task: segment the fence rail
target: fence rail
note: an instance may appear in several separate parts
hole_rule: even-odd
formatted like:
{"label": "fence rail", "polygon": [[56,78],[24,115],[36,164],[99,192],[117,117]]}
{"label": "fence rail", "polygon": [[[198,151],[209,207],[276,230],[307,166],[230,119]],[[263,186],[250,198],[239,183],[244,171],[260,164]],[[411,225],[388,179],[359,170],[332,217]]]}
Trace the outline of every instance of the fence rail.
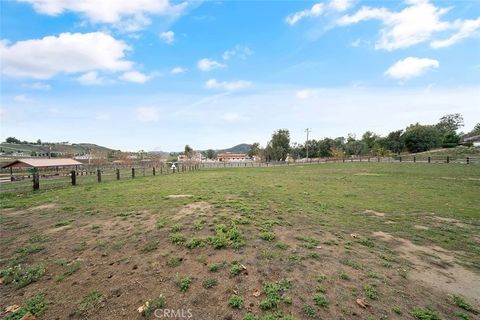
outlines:
{"label": "fence rail", "polygon": [[480,165],[480,157],[437,157],[409,156],[383,157],[363,157],[341,158],[324,158],[304,160],[289,162],[282,161],[272,162],[224,162],[180,163],[173,169],[164,163],[157,166],[130,167],[126,166],[119,167],[109,166],[101,167],[83,166],[74,170],[69,169],[51,170],[41,170],[40,172],[30,173],[23,171],[19,171],[7,173],[5,170],[0,174],[0,192],[21,192],[31,190],[46,190],[64,187],[71,185],[82,185],[140,178],[140,177],[165,175],[182,173],[202,169],[230,168],[296,166],[335,163],[350,163],[354,162],[387,163],[452,164]]}

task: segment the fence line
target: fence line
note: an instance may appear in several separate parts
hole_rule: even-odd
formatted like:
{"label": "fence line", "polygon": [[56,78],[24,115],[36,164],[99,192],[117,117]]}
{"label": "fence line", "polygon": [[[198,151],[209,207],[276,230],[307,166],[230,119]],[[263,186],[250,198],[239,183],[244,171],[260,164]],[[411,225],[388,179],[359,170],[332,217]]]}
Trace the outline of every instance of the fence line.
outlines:
{"label": "fence line", "polygon": [[188,172],[203,169],[232,168],[272,167],[285,166],[300,166],[333,163],[357,163],[361,162],[380,163],[393,163],[458,164],[462,164],[471,165],[480,164],[480,157],[429,157],[407,156],[398,156],[394,157],[369,157],[308,159],[310,161],[305,161],[287,162],[283,161],[269,162],[206,162],[198,163],[192,162],[184,163],[180,163],[175,167],[171,167],[165,164],[161,164],[157,166],[143,166],[139,167],[117,166],[96,167],[88,166],[84,166],[77,170],[62,170],[34,172],[23,176],[10,176],[8,181],[4,175],[0,184],[0,192],[10,192],[25,191],[29,189],[38,190],[52,189],[69,185],[82,185],[95,182],[100,183],[130,179],[135,179],[139,177],[175,174]]}

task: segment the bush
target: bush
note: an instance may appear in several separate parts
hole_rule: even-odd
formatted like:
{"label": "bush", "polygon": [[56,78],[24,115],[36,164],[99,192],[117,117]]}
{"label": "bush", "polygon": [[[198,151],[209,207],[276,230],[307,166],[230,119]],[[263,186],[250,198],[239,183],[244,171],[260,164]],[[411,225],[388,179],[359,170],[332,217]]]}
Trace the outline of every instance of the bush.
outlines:
{"label": "bush", "polygon": [[0,277],[2,277],[5,284],[13,283],[17,288],[21,288],[26,286],[32,283],[37,281],[40,277],[44,275],[45,269],[43,265],[33,265],[29,266],[25,265],[18,265],[4,270],[0,270]]}

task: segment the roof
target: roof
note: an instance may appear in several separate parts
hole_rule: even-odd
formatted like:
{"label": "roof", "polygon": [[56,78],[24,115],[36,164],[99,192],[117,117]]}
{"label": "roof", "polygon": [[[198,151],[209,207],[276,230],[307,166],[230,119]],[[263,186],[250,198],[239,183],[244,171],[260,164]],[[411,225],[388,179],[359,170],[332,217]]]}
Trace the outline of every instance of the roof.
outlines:
{"label": "roof", "polygon": [[465,142],[476,142],[480,141],[480,135],[477,135],[473,136],[467,137],[462,140]]}
{"label": "roof", "polygon": [[246,154],[242,153],[225,153],[221,154],[218,154],[218,157],[246,157]]}
{"label": "roof", "polygon": [[30,158],[26,159],[19,159],[12,162],[2,167],[2,168],[15,167],[33,167],[37,168],[44,167],[60,167],[67,166],[82,165],[82,163],[72,159],[64,159],[60,158],[52,159],[37,159]]}

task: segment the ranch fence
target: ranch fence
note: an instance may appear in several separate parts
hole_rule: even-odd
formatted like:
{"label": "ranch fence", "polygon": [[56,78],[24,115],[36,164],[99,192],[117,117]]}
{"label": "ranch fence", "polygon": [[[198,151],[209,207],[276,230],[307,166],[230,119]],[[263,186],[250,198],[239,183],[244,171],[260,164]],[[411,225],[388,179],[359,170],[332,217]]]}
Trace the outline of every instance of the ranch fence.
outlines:
{"label": "ranch fence", "polygon": [[480,157],[442,157],[403,155],[391,157],[362,157],[340,158],[325,158],[305,159],[294,161],[282,161],[260,162],[247,161],[243,162],[193,162],[179,163],[173,168],[166,163],[159,162],[155,165],[119,166],[106,165],[102,166],[88,165],[77,166],[74,171],[72,168],[41,169],[36,172],[29,172],[24,169],[8,172],[3,168],[0,173],[0,192],[22,192],[30,190],[46,190],[64,187],[71,185],[84,185],[94,183],[101,183],[131,179],[183,173],[203,169],[262,167],[295,166],[326,164],[331,163],[357,163],[361,162],[382,163],[452,164],[480,165]]}

